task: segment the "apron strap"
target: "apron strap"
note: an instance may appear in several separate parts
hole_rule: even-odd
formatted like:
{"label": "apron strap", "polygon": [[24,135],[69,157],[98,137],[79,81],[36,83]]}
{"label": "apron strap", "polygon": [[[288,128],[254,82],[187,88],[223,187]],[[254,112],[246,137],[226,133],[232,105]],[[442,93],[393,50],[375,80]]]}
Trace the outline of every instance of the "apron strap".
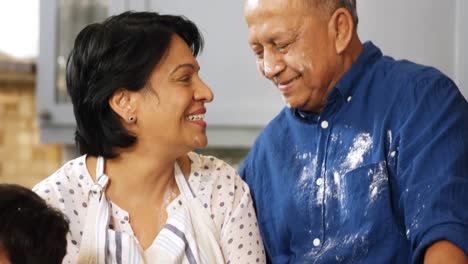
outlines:
{"label": "apron strap", "polygon": [[199,199],[194,199],[195,197],[182,172],[177,162],[175,164],[175,176],[176,182],[183,196],[186,200],[185,206],[189,214],[197,245],[201,255],[202,253],[209,263],[224,263],[225,261],[220,246],[220,233],[206,209],[202,205]]}
{"label": "apron strap", "polygon": [[86,218],[85,226],[81,240],[79,254],[77,263],[82,264],[89,264],[106,263],[106,256],[107,252],[106,248],[107,238],[107,229],[110,217],[109,203],[105,197],[105,189],[109,179],[104,173],[104,158],[100,156],[97,160],[96,175],[97,179],[90,189],[89,198],[90,201],[88,207]]}
{"label": "apron strap", "polygon": [[103,157],[101,156],[100,155],[97,159],[96,172],[96,178],[100,178],[98,177],[104,174],[104,165],[105,161]]}
{"label": "apron strap", "polygon": [[177,161],[176,161],[174,166],[174,170],[175,178],[177,185],[185,200],[190,200],[194,198],[195,197],[190,187],[187,182],[185,177],[183,174]]}

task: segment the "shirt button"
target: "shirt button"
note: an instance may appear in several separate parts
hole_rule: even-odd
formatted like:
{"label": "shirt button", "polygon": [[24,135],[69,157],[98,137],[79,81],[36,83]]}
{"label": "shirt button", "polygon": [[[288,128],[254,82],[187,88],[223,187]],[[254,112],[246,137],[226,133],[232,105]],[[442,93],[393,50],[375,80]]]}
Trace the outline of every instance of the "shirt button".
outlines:
{"label": "shirt button", "polygon": [[350,102],[352,98],[350,95],[347,99],[347,102]]}
{"label": "shirt button", "polygon": [[316,185],[318,186],[322,186],[324,182],[323,178],[318,178],[316,181]]}
{"label": "shirt button", "polygon": [[391,155],[391,156],[393,159],[396,155],[396,151],[392,151],[390,155]]}
{"label": "shirt button", "polygon": [[321,122],[321,127],[324,129],[328,128],[329,124],[326,120]]}
{"label": "shirt button", "polygon": [[313,245],[316,247],[320,246],[321,242],[320,239],[316,238],[313,240]]}

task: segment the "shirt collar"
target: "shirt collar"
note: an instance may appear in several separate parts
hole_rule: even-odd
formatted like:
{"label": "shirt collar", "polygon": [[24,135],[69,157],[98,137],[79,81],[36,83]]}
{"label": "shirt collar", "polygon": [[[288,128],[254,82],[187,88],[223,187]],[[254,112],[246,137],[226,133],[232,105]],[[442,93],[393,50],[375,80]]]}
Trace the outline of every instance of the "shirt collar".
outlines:
{"label": "shirt collar", "polygon": [[372,43],[373,42],[368,41],[363,44],[363,49],[361,53],[356,60],[348,70],[337,83],[335,87],[341,94],[345,99],[352,94],[352,90],[357,86],[359,81],[363,78],[364,74],[363,73],[370,67],[380,58],[383,56],[381,50]]}
{"label": "shirt collar", "polygon": [[[340,95],[346,98],[352,95],[353,88],[355,88],[360,80],[362,79],[365,71],[375,63],[375,61],[382,57],[382,53],[379,48],[375,46],[372,42],[368,41],[363,44],[363,49],[361,53],[356,60],[348,70],[337,83],[334,90],[333,88],[327,97],[327,104],[332,101],[338,96]],[[316,122],[319,120],[320,114],[311,113],[292,108],[290,111],[293,115],[304,121],[312,122]]]}

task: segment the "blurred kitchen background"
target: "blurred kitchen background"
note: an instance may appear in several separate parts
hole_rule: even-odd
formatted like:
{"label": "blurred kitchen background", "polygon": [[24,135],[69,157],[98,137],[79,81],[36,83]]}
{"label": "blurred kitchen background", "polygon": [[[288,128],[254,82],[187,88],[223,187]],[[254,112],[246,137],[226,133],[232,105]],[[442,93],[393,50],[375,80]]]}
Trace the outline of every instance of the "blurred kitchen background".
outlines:
{"label": "blurred kitchen background", "polygon": [[[67,56],[77,32],[87,24],[104,20],[107,16],[129,10],[145,10],[184,15],[195,22],[201,29],[206,41],[205,50],[199,58],[202,76],[215,92],[215,101],[209,105],[207,114],[209,147],[198,152],[214,155],[237,167],[242,161],[258,133],[283,106],[279,93],[257,72],[254,59],[247,44],[247,31],[242,14],[242,1],[169,0],[16,0],[0,2],[0,182],[14,182],[30,187],[59,168],[65,161],[78,155],[73,142],[74,120],[71,105],[66,93],[64,71]],[[406,58],[423,64],[435,66],[452,78],[458,85],[465,97],[468,98],[468,18],[468,0],[443,1],[435,0],[358,0],[359,28],[362,41],[371,40],[381,48],[385,54],[398,58]]]}

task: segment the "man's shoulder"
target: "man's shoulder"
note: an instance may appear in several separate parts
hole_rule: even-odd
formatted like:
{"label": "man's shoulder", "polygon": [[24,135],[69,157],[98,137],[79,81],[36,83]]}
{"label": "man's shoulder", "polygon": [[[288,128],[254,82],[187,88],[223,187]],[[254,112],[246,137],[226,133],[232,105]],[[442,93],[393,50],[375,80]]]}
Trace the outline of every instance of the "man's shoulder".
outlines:
{"label": "man's shoulder", "polygon": [[409,100],[409,102],[417,103],[424,95],[435,93],[439,90],[444,90],[447,92],[456,92],[457,87],[450,78],[439,70],[433,67],[420,64],[407,60],[396,60],[385,55],[372,69],[373,79],[372,85],[368,88],[375,87],[371,89],[376,93],[388,99],[393,98],[399,100]]}
{"label": "man's shoulder", "polygon": [[387,56],[383,56],[381,60],[376,64],[375,71],[379,72],[379,71],[383,72],[386,80],[390,82],[394,82],[401,83],[403,82],[417,86],[422,83],[429,82],[433,80],[444,79],[449,79],[446,75],[439,70],[431,66],[424,65],[408,60],[396,60],[391,57]]}
{"label": "man's shoulder", "polygon": [[244,177],[244,170],[246,170],[246,166],[254,165],[252,164],[255,163],[258,165],[265,160],[265,155],[275,149],[276,149],[278,144],[285,144],[284,140],[289,136],[287,136],[289,129],[283,129],[289,126],[291,121],[291,109],[284,107],[264,128],[259,134],[256,138],[254,143],[251,148],[247,156],[244,160],[239,169],[240,175]]}
{"label": "man's shoulder", "polygon": [[257,138],[256,143],[259,141],[266,141],[275,140],[279,138],[284,137],[284,133],[278,133],[278,130],[281,130],[285,127],[289,126],[291,121],[290,116],[291,109],[286,107],[284,107],[265,127],[260,133],[258,137]]}

